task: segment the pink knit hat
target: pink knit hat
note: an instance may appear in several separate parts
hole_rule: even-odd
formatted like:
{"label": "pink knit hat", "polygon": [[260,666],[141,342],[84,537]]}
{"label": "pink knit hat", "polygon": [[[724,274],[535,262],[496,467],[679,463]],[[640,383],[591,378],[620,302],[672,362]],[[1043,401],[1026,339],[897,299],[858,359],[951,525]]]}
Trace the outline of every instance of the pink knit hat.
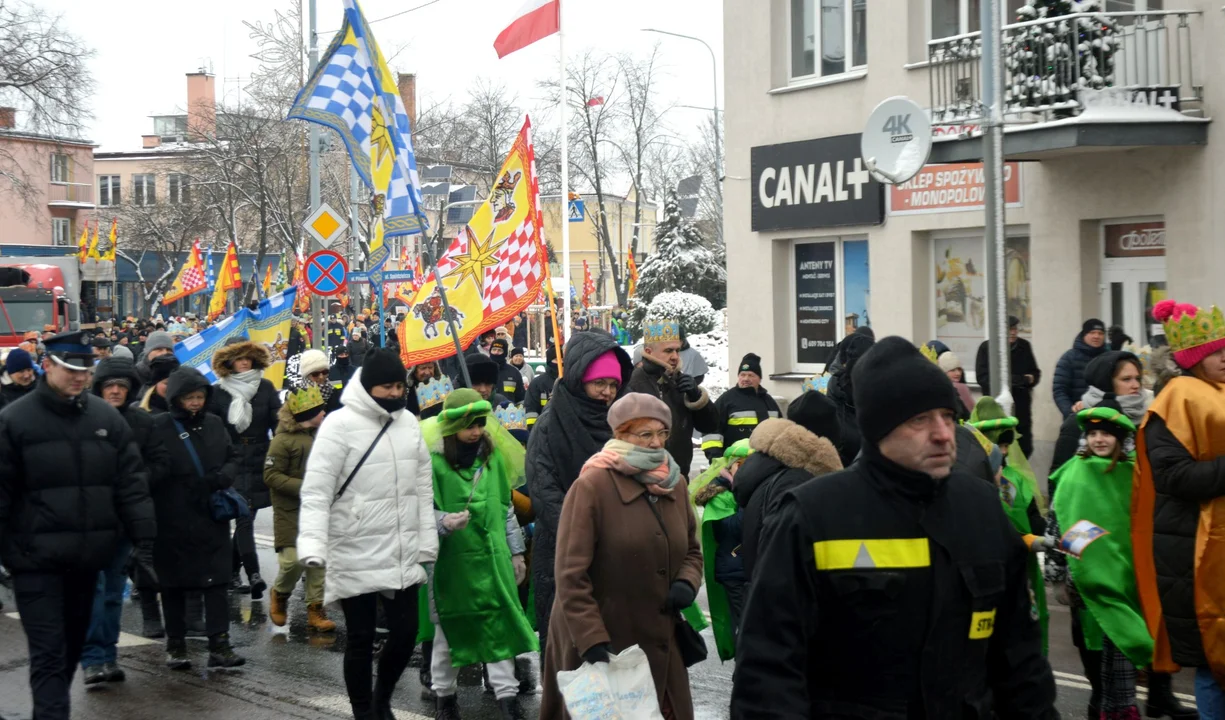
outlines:
{"label": "pink knit hat", "polygon": [[623,381],[622,367],[615,350],[609,350],[594,360],[587,368],[582,377],[584,383],[605,379],[616,379],[619,383]]}

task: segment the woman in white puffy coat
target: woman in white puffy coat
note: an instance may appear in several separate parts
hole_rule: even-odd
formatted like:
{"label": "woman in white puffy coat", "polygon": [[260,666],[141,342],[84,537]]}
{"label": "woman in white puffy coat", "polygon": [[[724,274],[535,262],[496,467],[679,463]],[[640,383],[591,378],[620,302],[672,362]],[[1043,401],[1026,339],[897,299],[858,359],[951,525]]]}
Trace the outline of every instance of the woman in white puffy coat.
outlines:
{"label": "woman in white puffy coat", "polygon": [[[348,638],[344,659],[345,683],[356,720],[392,720],[390,701],[396,683],[409,661],[418,631],[418,587],[428,579],[423,565],[437,560],[438,538],[434,515],[431,460],[416,419],[406,408],[406,371],[396,352],[374,348],[342,394],[343,409],[327,416],[314,441],[302,486],[297,551],[304,565],[326,567],[325,602],[341,601]],[[377,605],[381,597],[390,635],[379,660],[378,679],[372,691],[372,657]]]}

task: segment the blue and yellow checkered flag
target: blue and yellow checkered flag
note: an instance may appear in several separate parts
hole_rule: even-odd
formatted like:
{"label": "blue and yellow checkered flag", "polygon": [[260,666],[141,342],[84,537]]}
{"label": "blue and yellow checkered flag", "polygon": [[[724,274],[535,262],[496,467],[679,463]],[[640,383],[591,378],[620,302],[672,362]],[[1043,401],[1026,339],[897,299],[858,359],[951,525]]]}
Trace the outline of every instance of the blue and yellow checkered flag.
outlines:
{"label": "blue and yellow checkered flag", "polygon": [[334,129],[343,139],[354,166],[362,180],[372,190],[376,221],[370,239],[370,271],[379,272],[391,254],[384,244],[385,238],[426,232],[428,228],[421,206],[420,180],[411,141],[410,123],[395,81],[356,0],[344,0],[345,21],[315,71],[295,100],[288,117],[318,123]]}

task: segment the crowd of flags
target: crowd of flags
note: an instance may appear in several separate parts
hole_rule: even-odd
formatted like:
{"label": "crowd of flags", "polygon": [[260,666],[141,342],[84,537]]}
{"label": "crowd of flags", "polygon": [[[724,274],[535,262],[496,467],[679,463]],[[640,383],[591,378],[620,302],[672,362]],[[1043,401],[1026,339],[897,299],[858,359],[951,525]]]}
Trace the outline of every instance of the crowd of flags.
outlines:
{"label": "crowd of flags", "polygon": [[93,226],[92,239],[90,239],[90,229],[88,221],[84,224],[78,243],[78,259],[83,264],[90,260],[115,262],[116,256],[118,239],[117,234],[117,219],[112,219],[111,227],[108,236],[107,248],[105,252],[100,251],[100,238],[99,223],[96,219]]}

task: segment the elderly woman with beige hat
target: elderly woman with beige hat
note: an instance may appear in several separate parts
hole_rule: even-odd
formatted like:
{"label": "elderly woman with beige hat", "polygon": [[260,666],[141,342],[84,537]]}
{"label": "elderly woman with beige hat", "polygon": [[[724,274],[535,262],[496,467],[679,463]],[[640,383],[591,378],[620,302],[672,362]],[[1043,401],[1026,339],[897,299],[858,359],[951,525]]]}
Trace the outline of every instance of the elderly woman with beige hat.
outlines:
{"label": "elderly woman with beige hat", "polygon": [[541,719],[566,718],[556,672],[578,668],[583,662],[607,662],[611,655],[637,644],[647,655],[663,717],[687,720],[694,716],[688,674],[676,636],[681,610],[693,603],[704,572],[694,512],[688,500],[687,482],[665,447],[671,431],[672,412],[661,399],[642,393],[629,393],[611,405],[607,418],[615,436],[589,460],[567,494],[560,519],[555,566],[556,592],[544,658],[544,691],[540,715]]}

